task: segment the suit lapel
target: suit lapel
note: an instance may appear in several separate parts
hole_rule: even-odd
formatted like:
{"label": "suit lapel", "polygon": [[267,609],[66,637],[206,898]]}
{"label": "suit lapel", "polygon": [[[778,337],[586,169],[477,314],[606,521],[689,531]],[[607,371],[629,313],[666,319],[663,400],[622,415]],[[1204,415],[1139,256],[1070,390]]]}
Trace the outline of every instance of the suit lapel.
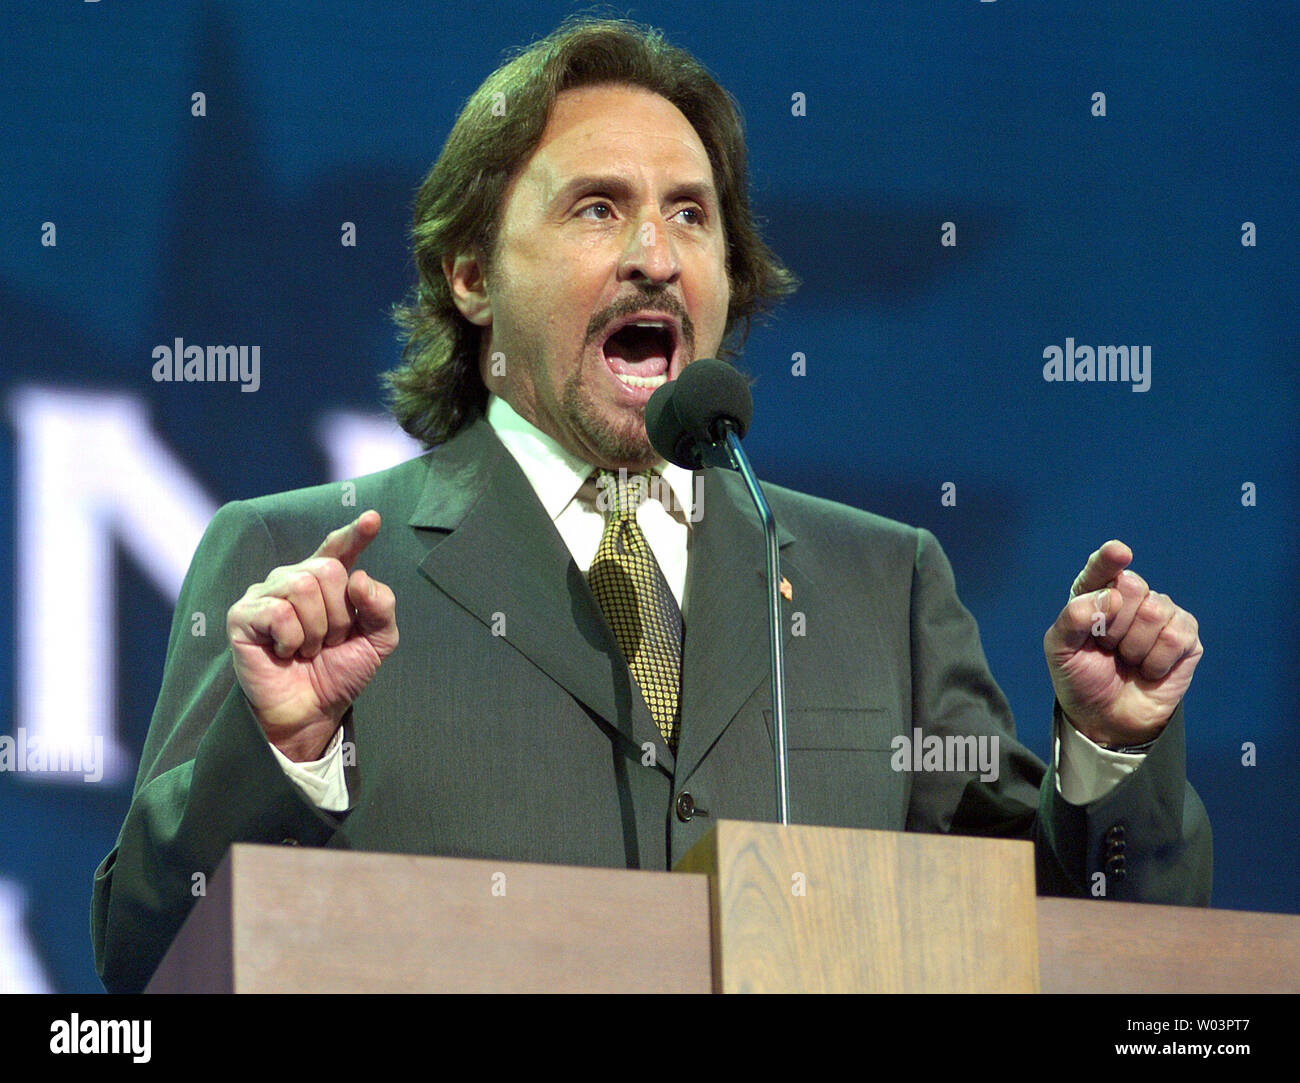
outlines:
{"label": "suit lapel", "polygon": [[522,471],[486,423],[480,418],[432,454],[427,482],[409,525],[430,532],[431,547],[418,566],[423,575],[491,629],[504,618],[504,638],[585,706],[626,743],[628,752],[639,757],[644,742],[655,742],[662,765],[671,772],[673,764],[615,640],[581,572]]}
{"label": "suit lapel", "polygon": [[[770,680],[770,655],[766,601],[766,552],[761,523],[738,474],[716,468],[704,473],[703,506],[692,537],[689,561],[686,627],[683,661],[682,732],[678,755],[677,782],[686,780],[759,685]],[[786,549],[795,539],[777,523],[784,570]],[[784,641],[790,640],[790,620],[783,620]]]}

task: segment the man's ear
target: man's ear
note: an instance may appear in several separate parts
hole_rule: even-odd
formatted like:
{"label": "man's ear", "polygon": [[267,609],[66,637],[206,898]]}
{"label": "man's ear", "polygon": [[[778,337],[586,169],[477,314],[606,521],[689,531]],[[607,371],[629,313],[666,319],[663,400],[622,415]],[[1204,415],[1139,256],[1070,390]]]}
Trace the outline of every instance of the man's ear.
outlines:
{"label": "man's ear", "polygon": [[487,327],[492,324],[491,302],[487,294],[486,283],[482,261],[476,252],[469,252],[443,258],[443,269],[451,290],[453,301],[460,312],[472,325]]}

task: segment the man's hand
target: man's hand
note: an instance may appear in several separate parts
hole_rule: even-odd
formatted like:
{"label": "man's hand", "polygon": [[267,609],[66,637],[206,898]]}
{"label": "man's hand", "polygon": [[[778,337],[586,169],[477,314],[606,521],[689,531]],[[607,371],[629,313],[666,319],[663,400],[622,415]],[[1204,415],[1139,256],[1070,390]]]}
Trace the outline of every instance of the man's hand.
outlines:
{"label": "man's hand", "polygon": [[227,614],[227,629],[236,675],[267,738],[289,758],[299,762],[320,757],[349,707],[398,644],[394,591],[351,566],[380,530],[380,515],[372,510],[329,534],[311,557],[295,565],[274,569],[263,582],[251,586]]}
{"label": "man's hand", "polygon": [[1066,718],[1076,729],[1098,744],[1128,746],[1143,744],[1157,737],[1184,695],[1203,651],[1196,620],[1167,596],[1151,591],[1144,579],[1127,569],[1134,555],[1124,543],[1112,539],[1092,554],[1071,589],[1071,599],[1044,637],[1044,647],[1053,686]]}

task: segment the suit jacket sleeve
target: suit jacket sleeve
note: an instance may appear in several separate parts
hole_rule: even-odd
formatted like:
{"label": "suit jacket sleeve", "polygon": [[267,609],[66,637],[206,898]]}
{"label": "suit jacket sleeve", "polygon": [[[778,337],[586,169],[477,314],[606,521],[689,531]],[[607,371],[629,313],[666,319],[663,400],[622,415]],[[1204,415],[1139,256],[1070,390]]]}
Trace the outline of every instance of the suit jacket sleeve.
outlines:
{"label": "suit jacket sleeve", "polygon": [[[313,806],[287,778],[273,755],[235,677],[225,632],[225,614],[251,584],[262,580],[281,559],[260,516],[245,503],[225,505],[209,524],[187,574],[173,618],[163,682],[142,756],[132,801],[115,846],[96,871],[92,899],[92,936],[98,973],[109,992],[142,990],[203,887],[234,842],[326,844],[334,834],[340,819]],[[196,635],[195,613],[204,614],[203,635]]]}
{"label": "suit jacket sleeve", "polygon": [[[1211,831],[1205,808],[1185,778],[1184,721],[1181,703],[1141,766],[1105,796],[1087,805],[1073,806],[1057,793],[1054,764],[1046,768],[1016,740],[1008,703],[990,676],[974,620],[957,599],[951,568],[933,535],[918,530],[912,605],[913,694],[916,719],[925,719],[926,733],[999,736],[998,779],[988,781],[948,772],[917,773],[909,814],[908,829],[980,835],[1023,836],[1035,841],[1039,893],[1101,897],[1157,903],[1208,905],[1212,867]],[[1067,725],[1057,707],[1057,724]]]}

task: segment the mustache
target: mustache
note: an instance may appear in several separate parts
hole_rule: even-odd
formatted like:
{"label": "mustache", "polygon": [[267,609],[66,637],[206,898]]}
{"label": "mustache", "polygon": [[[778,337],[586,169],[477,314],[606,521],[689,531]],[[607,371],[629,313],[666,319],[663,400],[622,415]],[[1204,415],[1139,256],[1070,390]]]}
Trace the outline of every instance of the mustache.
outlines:
{"label": "mustache", "polygon": [[679,323],[684,343],[693,356],[695,339],[693,323],[684,305],[678,297],[665,290],[660,291],[641,288],[635,293],[616,300],[592,317],[588,325],[586,341],[590,343],[599,339],[607,326],[614,320],[642,311],[657,311],[673,316]]}

